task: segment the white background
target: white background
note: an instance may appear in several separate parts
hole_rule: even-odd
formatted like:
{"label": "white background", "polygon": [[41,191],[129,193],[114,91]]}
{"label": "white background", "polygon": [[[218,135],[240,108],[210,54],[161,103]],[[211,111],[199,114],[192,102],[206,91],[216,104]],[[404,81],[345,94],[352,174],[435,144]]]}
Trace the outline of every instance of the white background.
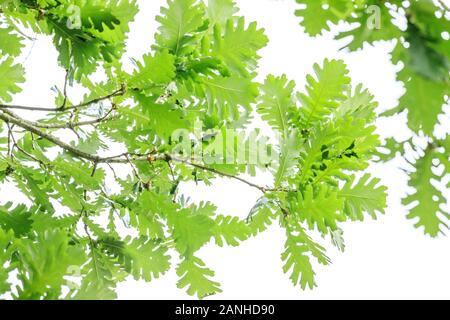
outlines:
{"label": "white background", "polygon": [[[223,293],[208,299],[386,299],[407,298],[437,299],[450,298],[450,238],[431,239],[423,235],[422,230],[413,229],[414,222],[406,219],[406,212],[400,203],[400,198],[408,191],[407,178],[397,167],[404,164],[399,160],[394,163],[374,166],[371,170],[389,187],[389,207],[385,215],[374,221],[346,224],[343,229],[347,247],[344,254],[332,248],[328,253],[334,262],[330,267],[316,266],[318,288],[314,290],[303,291],[293,286],[287,275],[283,274],[280,256],[284,245],[284,234],[276,223],[266,232],[246,242],[237,248],[219,248],[212,245],[203,248],[199,255],[216,273],[215,279],[222,284]],[[308,38],[298,24],[299,19],[293,15],[296,6],[293,0],[236,0],[247,21],[257,21],[260,27],[264,27],[270,40],[268,47],[261,51],[260,81],[269,73],[277,75],[286,74],[297,83],[299,89],[304,87],[306,73],[312,73],[312,64],[322,62],[326,57],[343,59],[348,65],[355,83],[362,83],[375,95],[382,111],[395,106],[403,91],[402,85],[395,81],[395,68],[391,63],[388,53],[393,44],[381,43],[353,54],[338,50],[344,45],[333,40],[331,34],[316,38]],[[24,92],[13,102],[37,105],[52,105],[53,101],[49,88],[64,81],[64,72],[55,65],[57,55],[49,40],[43,39],[27,46],[30,54],[23,57],[23,63],[27,69],[27,82]],[[257,191],[233,181],[219,179],[211,188],[184,186],[183,191],[196,200],[209,200],[218,206],[220,213],[245,217],[260,195]],[[148,284],[140,282],[130,281],[119,285],[118,294],[120,299],[184,299],[189,298],[185,292],[176,288],[177,277],[173,269],[163,277]],[[132,25],[127,55],[136,58],[149,51],[157,26],[153,19],[165,1],[161,0],[139,1],[140,12]],[[399,138],[408,137],[409,132],[404,123],[404,116],[390,121],[379,121],[379,131],[382,136],[394,134]],[[16,197],[8,189],[0,187],[1,200]],[[255,181],[262,184],[267,183],[266,177],[256,177]]]}

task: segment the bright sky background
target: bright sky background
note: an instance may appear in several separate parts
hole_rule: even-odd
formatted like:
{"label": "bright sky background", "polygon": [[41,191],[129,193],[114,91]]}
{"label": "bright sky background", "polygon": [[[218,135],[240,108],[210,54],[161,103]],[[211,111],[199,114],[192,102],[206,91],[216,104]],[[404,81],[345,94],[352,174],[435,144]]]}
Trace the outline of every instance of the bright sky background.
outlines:
{"label": "bright sky background", "polygon": [[[223,294],[217,295],[211,299],[311,299],[419,298],[428,299],[450,298],[450,238],[431,239],[423,235],[422,231],[413,228],[413,222],[406,219],[406,212],[400,203],[400,198],[408,190],[406,177],[397,167],[404,164],[400,159],[394,163],[374,166],[371,170],[389,187],[389,207],[386,214],[375,221],[346,224],[343,229],[347,247],[345,254],[332,249],[328,252],[333,261],[331,267],[316,266],[318,288],[312,291],[303,291],[293,287],[287,275],[283,274],[280,256],[284,245],[284,233],[276,223],[266,232],[236,248],[219,248],[212,245],[202,249],[199,255],[216,273],[216,280],[222,283]],[[298,25],[299,19],[293,15],[296,6],[293,0],[235,0],[248,21],[257,21],[260,27],[264,27],[270,40],[268,47],[261,51],[260,81],[269,73],[277,75],[286,74],[295,81],[300,89],[304,87],[306,74],[312,72],[313,63],[321,63],[326,58],[341,58],[348,64],[351,76],[355,83],[362,83],[375,95],[382,111],[395,106],[403,91],[402,85],[395,81],[395,68],[391,63],[388,53],[393,44],[383,43],[356,53],[339,52],[342,43],[335,42],[330,34],[317,38],[308,38]],[[50,87],[63,83],[64,73],[56,64],[57,55],[49,40],[35,41],[31,54],[22,61],[27,69],[27,82],[24,92],[13,102],[45,106],[53,103]],[[260,195],[257,191],[230,180],[219,179],[212,188],[184,186],[184,191],[197,201],[209,200],[218,206],[220,213],[245,217]],[[132,25],[128,48],[128,56],[138,58],[149,51],[157,26],[154,20],[165,0],[138,1],[141,11]],[[185,292],[176,288],[177,277],[173,268],[168,274],[148,284],[132,281],[120,284],[118,292],[121,299],[187,299]],[[379,131],[382,136],[394,134],[400,139],[408,137],[409,131],[405,125],[403,116],[389,121],[379,121]],[[11,190],[4,188],[0,190],[2,200],[6,198],[20,200]],[[267,177],[257,177],[254,181],[263,184],[268,182]]]}

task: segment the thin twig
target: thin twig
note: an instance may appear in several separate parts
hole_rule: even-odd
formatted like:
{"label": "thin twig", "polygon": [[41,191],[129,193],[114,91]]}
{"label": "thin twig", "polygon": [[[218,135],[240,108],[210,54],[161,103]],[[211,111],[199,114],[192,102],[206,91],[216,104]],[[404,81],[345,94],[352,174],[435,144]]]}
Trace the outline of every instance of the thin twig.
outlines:
{"label": "thin twig", "polygon": [[6,123],[8,130],[7,145],[8,153],[7,151],[8,156],[11,156],[11,130],[12,132],[9,122],[6,121]]}
{"label": "thin twig", "polygon": [[66,73],[65,75],[63,91],[64,99],[62,105],[61,104],[60,109],[64,109],[66,106],[68,98],[67,92],[67,88],[69,76],[69,69],[66,69]]}
{"label": "thin twig", "polygon": [[443,2],[445,1],[439,0],[438,1],[438,2],[442,7],[445,11],[450,12],[450,8]]}
{"label": "thin twig", "polygon": [[20,147],[15,138],[13,132],[12,128],[9,127],[9,123],[8,125],[9,130],[10,128],[12,143],[13,141],[12,150],[11,149],[12,153],[15,147],[19,152],[20,152],[24,154],[24,155],[28,157],[32,160],[38,163],[44,167],[46,167],[46,164],[42,161],[26,151],[22,148]]}
{"label": "thin twig", "polygon": [[109,163],[107,163],[105,164],[109,167],[113,174],[115,180],[118,180],[118,177],[113,166]]}
{"label": "thin twig", "polygon": [[237,180],[248,185],[249,186],[257,189],[264,193],[274,191],[280,191],[277,189],[272,189],[257,185],[238,176],[236,176],[226,173],[216,170],[218,169],[211,168],[195,163],[182,159],[171,157],[167,155],[166,157],[170,157],[170,160],[173,161],[181,163],[200,169],[204,171],[208,171],[215,174],[232,179]]}

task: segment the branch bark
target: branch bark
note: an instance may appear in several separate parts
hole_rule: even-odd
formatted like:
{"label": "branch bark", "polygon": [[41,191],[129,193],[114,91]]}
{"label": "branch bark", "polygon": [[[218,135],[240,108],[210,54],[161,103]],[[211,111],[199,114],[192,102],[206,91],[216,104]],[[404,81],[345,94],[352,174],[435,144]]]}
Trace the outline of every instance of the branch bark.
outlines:
{"label": "branch bark", "polygon": [[12,105],[6,105],[0,104],[0,109],[12,109],[32,111],[45,112],[65,112],[71,110],[82,108],[87,106],[111,99],[111,98],[124,95],[126,91],[124,87],[119,89],[108,95],[90,100],[76,105],[62,107],[54,108],[36,107],[32,106]]}
{"label": "branch bark", "polygon": [[222,172],[216,169],[212,168],[184,159],[177,158],[168,154],[157,154],[135,155],[129,153],[125,153],[117,156],[107,157],[102,157],[85,152],[63,141],[57,137],[42,130],[36,127],[33,122],[23,119],[9,111],[4,111],[0,111],[0,119],[9,124],[13,124],[40,137],[49,141],[75,156],[92,162],[96,165],[104,163],[105,164],[126,164],[132,162],[137,162],[141,161],[152,162],[159,161],[176,162],[184,164],[201,170],[210,172],[220,176],[236,180],[246,184],[251,187],[257,189],[263,193],[278,191],[284,191],[281,189],[272,189],[261,186],[234,175]]}
{"label": "branch bark", "polygon": [[[28,121],[29,124],[37,128],[46,129],[71,129],[83,126],[93,125],[112,120],[114,117],[110,115],[112,111],[111,109],[105,116],[98,118],[90,120],[74,122],[60,123],[44,123],[40,122]],[[1,111],[17,119],[19,116],[13,112],[6,109]]]}

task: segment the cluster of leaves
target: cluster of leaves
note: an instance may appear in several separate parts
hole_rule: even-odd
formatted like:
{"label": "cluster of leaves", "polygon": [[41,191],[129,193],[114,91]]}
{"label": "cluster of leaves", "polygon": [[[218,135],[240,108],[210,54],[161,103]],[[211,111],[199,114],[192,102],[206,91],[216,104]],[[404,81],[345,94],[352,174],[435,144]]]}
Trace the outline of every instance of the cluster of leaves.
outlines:
{"label": "cluster of leaves", "polygon": [[[440,124],[440,117],[446,117],[443,106],[448,105],[450,92],[450,43],[449,39],[450,25],[450,11],[443,1],[422,0],[400,1],[356,0],[352,1],[330,0],[295,0],[303,6],[295,13],[302,18],[301,24],[309,35],[315,36],[330,30],[330,26],[346,21],[349,30],[339,33],[335,38],[347,40],[346,48],[353,51],[363,48],[364,44],[372,44],[378,41],[395,40],[395,46],[392,52],[392,62],[402,66],[396,78],[404,84],[405,91],[397,107],[386,112],[383,116],[392,116],[406,111],[410,129],[417,135],[423,137],[429,142],[425,147],[415,143],[413,139],[399,143],[390,138],[385,145],[391,149],[391,155],[380,155],[383,161],[391,160],[399,151],[404,156],[411,145],[417,155],[408,161],[411,165],[411,174],[410,185],[414,191],[403,201],[410,211],[408,218],[418,220],[417,227],[424,227],[425,233],[434,237],[448,228],[450,212],[441,193],[449,188],[444,185],[449,171],[450,163],[447,137],[437,136],[435,130]],[[446,168],[438,174],[434,172],[437,167]]]}
{"label": "cluster of leaves", "polygon": [[91,74],[96,70],[99,64],[108,64],[121,57],[125,46],[126,34],[129,30],[129,22],[133,20],[138,10],[135,0],[110,0],[104,1],[70,0],[1,0],[0,9],[3,13],[3,19],[6,23],[6,27],[1,29],[2,40],[2,53],[16,55],[20,53],[21,41],[25,36],[18,28],[27,28],[38,33],[52,36],[55,47],[59,52],[59,64],[65,69],[70,71],[70,77],[79,79],[83,75]]}
{"label": "cluster of leaves", "polygon": [[354,173],[366,169],[375,149],[379,144],[378,136],[374,134],[375,128],[372,123],[375,117],[373,97],[360,86],[352,89],[345,64],[341,61],[326,61],[323,66],[314,65],[315,75],[308,75],[306,93],[294,93],[295,84],[284,77],[275,77],[269,76],[262,87],[262,98],[257,110],[262,116],[283,138],[279,146],[280,160],[274,168],[275,190],[266,194],[257,208],[267,215],[266,207],[270,210],[272,217],[277,217],[287,233],[286,249],[282,256],[285,265],[284,270],[291,273],[291,280],[303,288],[315,286],[314,274],[310,260],[313,256],[320,264],[328,264],[329,260],[325,254],[325,249],[311,239],[307,231],[318,231],[324,238],[328,236],[339,249],[344,250],[340,225],[344,221],[362,221],[365,213],[376,219],[376,212],[383,212],[386,205],[385,188],[378,186],[379,180],[367,174],[357,177]]}
{"label": "cluster of leaves", "polygon": [[[378,186],[379,180],[359,173],[366,168],[379,142],[373,126],[375,104],[371,95],[360,87],[352,88],[345,65],[340,61],[325,61],[323,66],[315,66],[315,75],[309,76],[306,93],[295,93],[295,85],[284,77],[269,76],[263,85],[255,82],[259,50],[268,43],[263,31],[235,14],[237,10],[232,0],[170,0],[157,19],[160,24],[152,51],[138,59],[132,72],[123,70],[120,60],[129,23],[136,11],[134,0],[75,1],[80,11],[78,29],[72,29],[73,1],[55,0],[4,1],[0,2],[2,62],[1,66],[0,103],[9,103],[25,78],[23,68],[13,62],[22,49],[24,29],[52,36],[60,53],[59,65],[67,70],[66,82],[56,90],[55,108],[45,108],[0,104],[0,188],[16,187],[33,205],[1,202],[0,209],[0,293],[20,299],[111,299],[116,297],[115,286],[130,275],[137,280],[151,281],[168,271],[173,257],[177,257],[178,286],[201,298],[221,291],[220,286],[213,278],[214,274],[199,257],[199,250],[208,243],[237,246],[240,242],[263,231],[274,221],[279,221],[287,234],[286,248],[282,258],[293,282],[304,288],[315,284],[311,257],[324,264],[329,262],[324,250],[307,232],[318,232],[340,248],[344,248],[340,224],[345,221],[363,220],[366,213],[373,217],[385,207],[385,188]],[[206,163],[203,159],[177,158],[174,154],[178,144],[171,138],[174,129],[186,129],[193,135],[194,122],[200,121],[212,134],[188,142],[202,144],[209,151],[229,128],[246,131],[256,111],[283,137],[271,149],[281,157],[270,163]],[[258,189],[263,195],[245,220],[219,214],[212,203],[193,204],[178,190],[181,183],[209,183],[216,177],[227,177]],[[258,186],[242,178],[241,174],[255,175],[263,169],[274,173],[273,187]],[[14,109],[45,112],[40,121],[29,121],[15,113]],[[73,103],[69,95],[73,83],[89,91],[79,103]],[[238,146],[248,145],[243,136],[224,153],[236,154]],[[90,75],[101,68],[107,78],[95,83]],[[123,149],[121,155],[112,155],[112,146]]]}

